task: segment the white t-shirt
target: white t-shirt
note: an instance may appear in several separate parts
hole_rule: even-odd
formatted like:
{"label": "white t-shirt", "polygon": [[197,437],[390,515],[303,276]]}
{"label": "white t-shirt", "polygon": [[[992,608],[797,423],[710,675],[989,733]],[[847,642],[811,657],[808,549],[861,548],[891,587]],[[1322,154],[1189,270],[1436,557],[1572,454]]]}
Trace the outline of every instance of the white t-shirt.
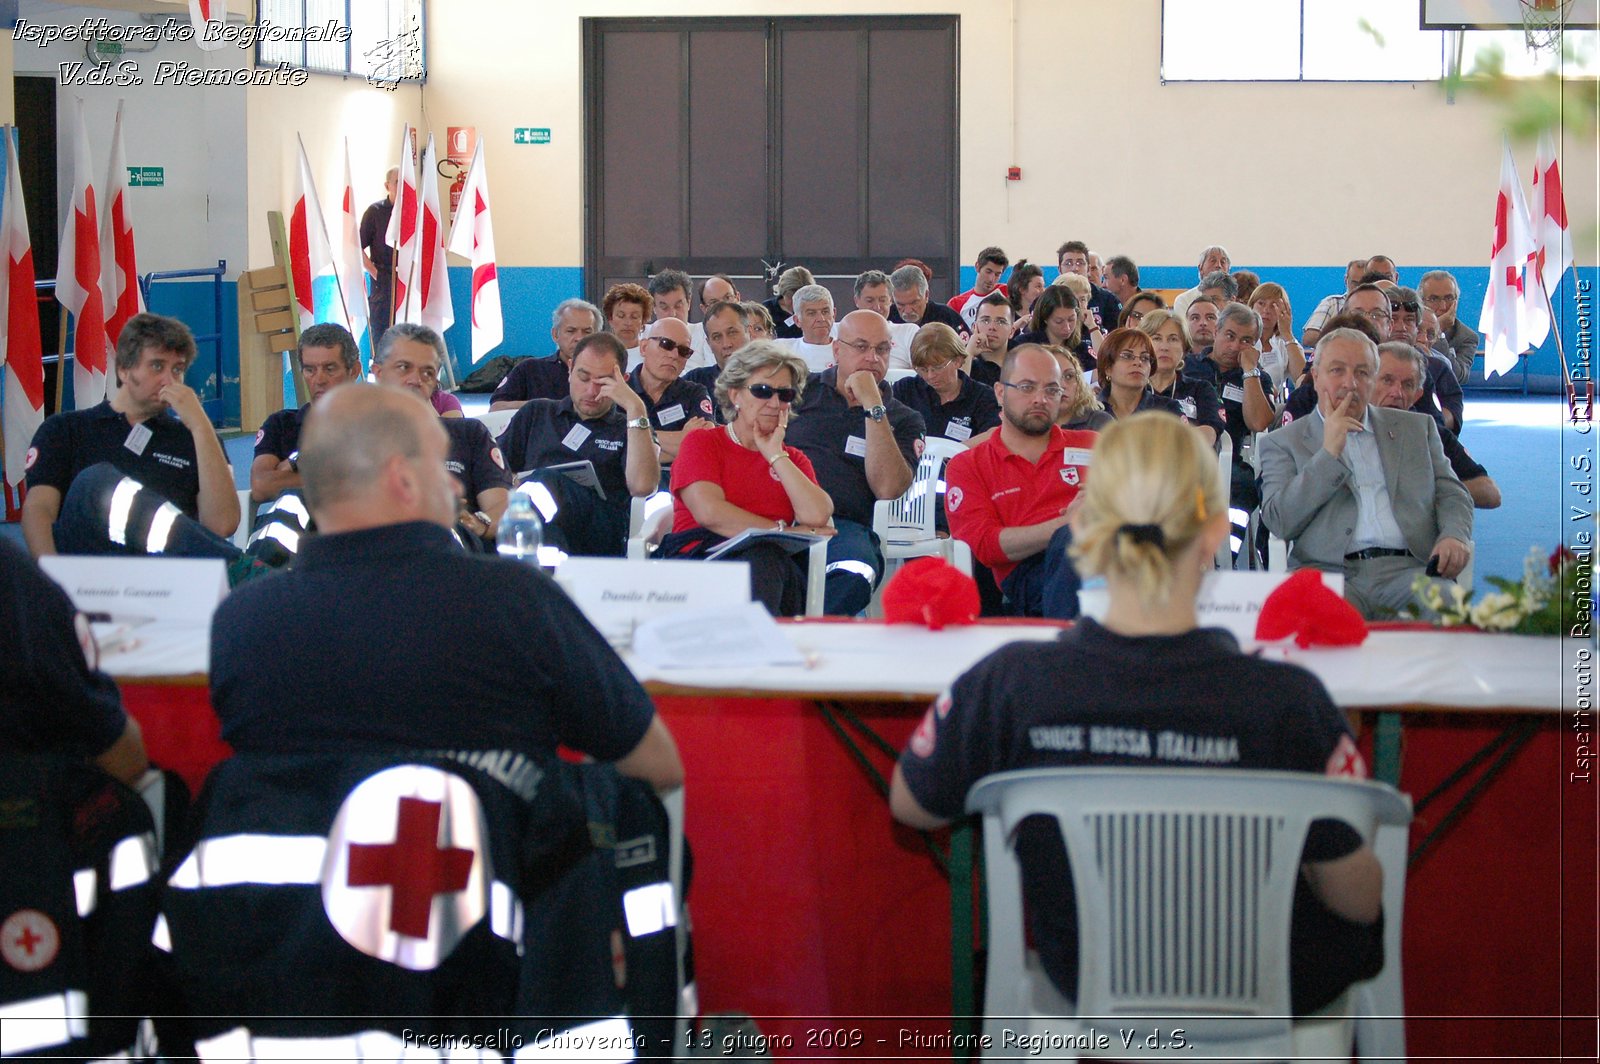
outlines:
{"label": "white t-shirt", "polygon": [[809,370],[815,374],[829,368],[834,364],[833,347],[832,343],[814,344],[807,343],[803,338],[791,338],[778,341],[786,344],[805,361]]}

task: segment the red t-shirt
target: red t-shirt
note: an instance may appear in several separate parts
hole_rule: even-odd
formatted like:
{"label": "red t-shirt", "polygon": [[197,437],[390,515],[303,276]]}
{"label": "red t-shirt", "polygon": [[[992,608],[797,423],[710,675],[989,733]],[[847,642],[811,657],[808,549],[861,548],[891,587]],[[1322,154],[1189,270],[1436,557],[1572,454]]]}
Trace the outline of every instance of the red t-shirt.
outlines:
{"label": "red t-shirt", "polygon": [[997,581],[1003,581],[1018,564],[1003,553],[998,540],[1003,529],[1034,524],[1059,516],[1076,495],[1087,476],[1096,433],[1088,430],[1064,430],[1052,425],[1045,451],[1036,464],[1008,450],[998,430],[985,442],[950,459],[945,472],[947,487],[945,506],[952,535],[969,544],[975,558],[992,570]]}
{"label": "red t-shirt", "polygon": [[[732,440],[723,426],[690,432],[684,437],[677,457],[671,467],[671,487],[674,497],[674,532],[682,532],[701,527],[681,497],[682,488],[701,481],[711,481],[721,486],[728,502],[764,518],[792,523],[795,518],[793,506],[776,472],[759,451],[745,448]],[[814,483],[816,477],[810,460],[797,448],[786,446],[785,451],[797,467]]]}

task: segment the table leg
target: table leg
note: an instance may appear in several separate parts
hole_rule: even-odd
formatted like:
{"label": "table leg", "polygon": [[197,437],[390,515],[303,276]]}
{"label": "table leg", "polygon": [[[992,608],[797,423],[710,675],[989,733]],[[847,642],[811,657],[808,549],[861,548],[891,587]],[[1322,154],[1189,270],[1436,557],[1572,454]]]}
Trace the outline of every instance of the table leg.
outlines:
{"label": "table leg", "polygon": [[974,838],[979,829],[977,818],[967,817],[953,825],[949,853],[949,875],[951,895],[952,973],[952,1013],[954,1033],[959,1036],[975,1033],[975,1008],[972,889],[974,866]]}
{"label": "table leg", "polygon": [[1402,730],[1400,713],[1393,711],[1380,711],[1376,716],[1373,747],[1374,759],[1374,779],[1398,787],[1400,778],[1402,754],[1401,746]]}

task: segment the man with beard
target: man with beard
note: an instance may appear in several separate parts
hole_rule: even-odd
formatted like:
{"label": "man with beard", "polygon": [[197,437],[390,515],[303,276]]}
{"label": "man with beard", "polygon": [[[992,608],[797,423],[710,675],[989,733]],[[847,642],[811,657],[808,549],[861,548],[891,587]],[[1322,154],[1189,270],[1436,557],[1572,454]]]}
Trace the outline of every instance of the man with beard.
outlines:
{"label": "man with beard", "polygon": [[1010,614],[1023,616],[1076,617],[1079,581],[1066,552],[1071,536],[1066,513],[1087,475],[1096,433],[1086,430],[1062,430],[1055,423],[1062,399],[1061,366],[1042,345],[1027,343],[1008,351],[995,390],[1002,414],[1000,429],[983,443],[951,459],[946,468],[946,510],[953,535],[970,545],[975,558],[995,574]]}

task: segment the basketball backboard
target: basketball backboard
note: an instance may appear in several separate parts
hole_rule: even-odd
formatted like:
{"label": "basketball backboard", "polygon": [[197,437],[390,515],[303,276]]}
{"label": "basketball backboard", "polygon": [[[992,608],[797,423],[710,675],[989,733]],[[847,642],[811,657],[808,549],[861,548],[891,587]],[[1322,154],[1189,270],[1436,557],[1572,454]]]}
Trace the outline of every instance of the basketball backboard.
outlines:
{"label": "basketball backboard", "polygon": [[[1426,30],[1511,30],[1523,28],[1523,0],[1420,0],[1420,27]],[[1565,16],[1566,27],[1573,30],[1595,29],[1600,12],[1600,0],[1573,0]]]}

